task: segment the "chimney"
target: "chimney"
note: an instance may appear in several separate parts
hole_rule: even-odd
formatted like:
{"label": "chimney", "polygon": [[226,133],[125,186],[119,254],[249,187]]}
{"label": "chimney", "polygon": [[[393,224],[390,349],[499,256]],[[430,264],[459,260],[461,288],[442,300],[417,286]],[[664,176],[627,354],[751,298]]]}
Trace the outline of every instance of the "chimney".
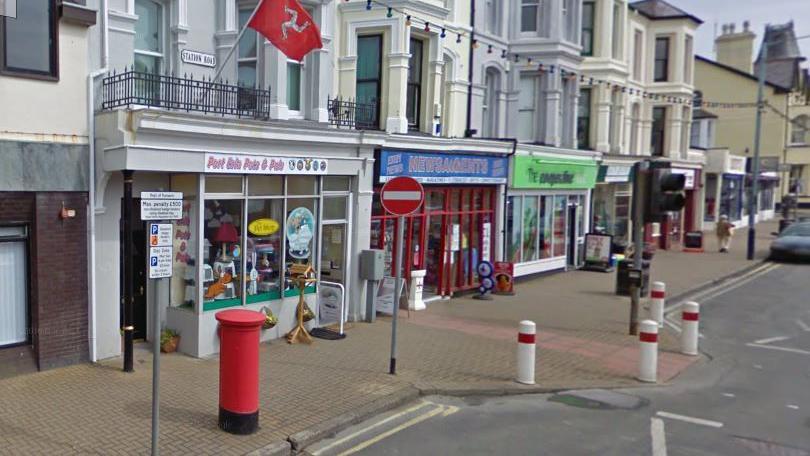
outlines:
{"label": "chimney", "polygon": [[753,74],[753,51],[756,34],[750,31],[750,21],[744,21],[741,33],[736,32],[736,25],[733,23],[722,26],[723,33],[715,39],[716,56],[716,60],[720,63],[727,65],[749,74]]}

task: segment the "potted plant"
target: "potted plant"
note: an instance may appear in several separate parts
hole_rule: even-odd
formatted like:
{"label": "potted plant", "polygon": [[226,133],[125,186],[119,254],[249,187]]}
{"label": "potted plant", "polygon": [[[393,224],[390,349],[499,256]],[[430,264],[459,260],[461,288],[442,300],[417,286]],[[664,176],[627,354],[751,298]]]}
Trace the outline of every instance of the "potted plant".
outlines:
{"label": "potted plant", "polygon": [[171,353],[176,351],[179,343],[180,337],[179,333],[171,329],[166,328],[161,333],[161,352],[166,353]]}

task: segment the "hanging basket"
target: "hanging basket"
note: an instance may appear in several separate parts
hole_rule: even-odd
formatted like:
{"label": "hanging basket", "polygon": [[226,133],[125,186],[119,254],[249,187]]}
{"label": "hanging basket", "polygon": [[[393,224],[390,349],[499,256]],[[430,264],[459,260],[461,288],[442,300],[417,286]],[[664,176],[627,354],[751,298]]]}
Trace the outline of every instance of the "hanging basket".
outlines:
{"label": "hanging basket", "polygon": [[272,312],[269,308],[266,307],[261,310],[265,315],[265,319],[263,323],[262,328],[266,330],[271,329],[277,325],[278,319]]}
{"label": "hanging basket", "polygon": [[309,307],[306,303],[304,303],[303,308],[303,322],[308,322],[314,319],[315,318],[315,314],[314,313]]}

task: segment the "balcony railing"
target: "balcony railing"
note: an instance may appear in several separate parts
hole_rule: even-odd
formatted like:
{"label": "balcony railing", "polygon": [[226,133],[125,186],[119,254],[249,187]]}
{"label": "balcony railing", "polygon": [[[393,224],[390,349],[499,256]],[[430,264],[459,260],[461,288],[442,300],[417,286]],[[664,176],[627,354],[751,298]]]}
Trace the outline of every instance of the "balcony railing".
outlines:
{"label": "balcony railing", "polygon": [[139,105],[174,110],[191,111],[258,119],[269,119],[270,90],[248,88],[210,80],[146,73],[130,70],[117,74],[113,73],[102,81],[102,109],[110,109],[122,106]]}
{"label": "balcony railing", "polygon": [[371,103],[359,103],[355,101],[348,101],[337,98],[328,98],[329,123],[338,127],[338,128],[345,127],[356,129],[363,129],[374,130],[379,129],[379,122],[377,116],[376,105]]}

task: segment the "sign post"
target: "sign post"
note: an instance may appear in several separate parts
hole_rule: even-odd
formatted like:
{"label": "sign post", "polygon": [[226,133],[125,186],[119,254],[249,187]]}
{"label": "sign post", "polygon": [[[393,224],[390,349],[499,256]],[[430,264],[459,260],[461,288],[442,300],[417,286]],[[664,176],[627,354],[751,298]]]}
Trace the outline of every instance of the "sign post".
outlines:
{"label": "sign post", "polygon": [[[154,282],[152,289],[157,290],[163,289],[159,285],[162,279],[166,279],[172,277],[173,241],[173,226],[170,220],[178,220],[182,218],[183,194],[179,192],[141,192],[141,219],[145,221],[152,221],[149,225],[148,249],[148,278]],[[151,455],[159,455],[159,385],[161,328],[160,301],[159,297],[164,294],[158,291],[153,294],[154,307],[153,312],[153,367],[152,390],[152,432]]]}
{"label": "sign post", "polygon": [[405,216],[414,212],[421,206],[424,200],[424,190],[421,184],[413,178],[405,176],[401,176],[390,180],[383,187],[381,191],[381,203],[384,209],[389,213],[397,216],[397,227],[395,273],[396,282],[392,316],[392,329],[391,352],[389,370],[389,374],[396,375],[397,333],[397,320],[402,287],[402,268]]}

